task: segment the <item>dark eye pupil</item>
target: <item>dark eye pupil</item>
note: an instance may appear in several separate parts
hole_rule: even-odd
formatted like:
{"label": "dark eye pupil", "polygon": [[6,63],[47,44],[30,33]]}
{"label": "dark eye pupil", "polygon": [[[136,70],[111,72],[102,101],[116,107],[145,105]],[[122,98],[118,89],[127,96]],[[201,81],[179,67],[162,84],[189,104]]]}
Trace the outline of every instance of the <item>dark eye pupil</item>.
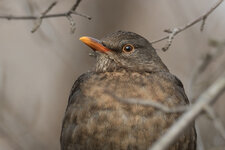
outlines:
{"label": "dark eye pupil", "polygon": [[126,46],[125,49],[127,51],[131,51],[132,49],[132,47],[130,46]]}
{"label": "dark eye pupil", "polygon": [[128,44],[123,47],[123,51],[128,52],[129,52],[133,51],[134,47],[132,45]]}

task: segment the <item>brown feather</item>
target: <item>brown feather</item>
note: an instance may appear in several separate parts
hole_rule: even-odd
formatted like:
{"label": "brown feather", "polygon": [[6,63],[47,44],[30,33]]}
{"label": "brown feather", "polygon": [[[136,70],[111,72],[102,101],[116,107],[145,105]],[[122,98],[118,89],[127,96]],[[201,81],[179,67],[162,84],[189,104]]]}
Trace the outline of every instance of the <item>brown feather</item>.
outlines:
{"label": "brown feather", "polygon": [[[123,72],[88,73],[82,76],[82,79],[79,79],[75,86],[76,90],[72,90],[70,102],[65,115],[61,138],[61,142],[62,150],[96,150],[103,149],[112,150],[116,149],[127,150],[145,150],[162,135],[171,124],[178,118],[180,114],[167,114],[151,107],[146,107],[138,105],[125,104],[117,101],[107,93],[110,92],[121,98],[133,98],[158,101],[170,107],[187,104],[187,98],[182,87],[174,76],[167,72],[144,73],[130,72],[121,71]],[[194,127],[190,127],[170,149],[175,150],[181,149],[184,150],[195,150],[195,137]]]}

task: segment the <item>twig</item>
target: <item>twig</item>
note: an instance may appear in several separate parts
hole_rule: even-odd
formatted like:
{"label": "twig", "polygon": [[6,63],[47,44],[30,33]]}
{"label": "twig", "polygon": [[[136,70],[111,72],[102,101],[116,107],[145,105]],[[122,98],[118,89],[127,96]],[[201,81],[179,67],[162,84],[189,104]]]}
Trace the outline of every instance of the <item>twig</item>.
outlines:
{"label": "twig", "polygon": [[76,12],[77,11],[71,11],[71,14],[77,15],[88,19],[89,20],[93,19],[89,16],[85,14]]}
{"label": "twig", "polygon": [[225,89],[225,73],[222,75],[202,94],[200,96],[194,105],[192,105],[192,108],[182,115],[174,125],[168,129],[166,133],[160,139],[154,143],[152,147],[149,148],[149,150],[163,150],[167,149],[170,145],[174,143],[181,133],[194,121],[196,117],[198,117],[205,108],[205,106],[207,106],[212,103],[216,101],[217,99]]}
{"label": "twig", "polygon": [[218,132],[225,141],[225,129],[223,125],[223,124],[215,113],[213,109],[209,106],[205,106],[205,110],[209,116],[210,118],[213,122],[214,126],[217,130]]}
{"label": "twig", "polygon": [[204,29],[205,24],[207,17],[207,16],[206,16],[202,19],[202,23],[200,29],[201,33]]}
{"label": "twig", "polygon": [[[175,35],[176,35],[179,30],[180,29],[174,28],[172,32],[170,31],[168,31],[172,33],[170,34],[168,40],[166,44],[162,49],[164,51],[168,50],[172,43],[172,39],[173,40]],[[166,32],[168,32],[167,30]]]}
{"label": "twig", "polygon": [[[151,42],[153,44],[164,40],[169,39],[167,42],[167,44],[161,49],[164,51],[168,50],[168,49],[170,46],[172,42],[172,40],[170,39],[172,39],[179,33],[187,29],[197,23],[201,21],[203,21],[202,26],[201,24],[201,29],[202,31],[207,17],[224,1],[222,0],[218,0],[216,4],[213,6],[205,13],[199,17],[187,24],[182,27],[175,28],[171,30],[172,29],[166,29],[165,32],[170,33],[170,34],[159,39]],[[176,29],[176,32],[173,31]]]}
{"label": "twig", "polygon": [[[39,18],[38,16],[21,16],[5,15],[0,15],[0,19],[15,20],[35,20]],[[66,13],[62,13],[52,14],[46,15],[40,18],[43,19],[56,18],[60,17],[64,17],[68,16],[67,11]],[[85,17],[86,18],[90,20],[91,20],[91,17],[88,16],[83,14],[81,15],[80,13],[79,16]],[[77,15],[79,14],[77,13],[71,12],[71,14],[73,14]]]}
{"label": "twig", "polygon": [[70,10],[71,11],[75,11],[79,5],[81,1],[82,0],[77,0],[75,4],[74,4]]}
{"label": "twig", "polygon": [[41,16],[23,16],[7,15],[0,15],[0,19],[15,20],[38,20],[37,23],[37,24],[32,31],[33,32],[34,32],[39,28],[41,24],[43,19],[55,18],[62,17],[66,17],[69,21],[71,25],[71,30],[74,30],[75,27],[74,26],[75,22],[72,17],[71,15],[78,15],[82,17],[87,18],[89,20],[91,20],[91,17],[87,15],[76,12],[76,8],[77,9],[79,5],[82,0],[77,0],[70,10],[63,13],[50,14],[46,14],[56,5],[56,2],[54,2],[43,12]]}
{"label": "twig", "polygon": [[57,1],[54,1],[41,15],[39,18],[39,20],[38,18],[35,26],[32,30],[31,32],[34,33],[36,30],[37,32],[37,29],[41,26],[42,20],[41,16],[42,17],[45,16],[57,3]]}
{"label": "twig", "polygon": [[177,113],[186,111],[191,106],[183,106],[171,107],[173,108],[167,107],[167,106],[160,103],[159,102],[147,99],[146,100],[142,99],[126,98],[128,99],[122,98],[121,98],[107,91],[105,92],[114,98],[114,99],[123,103],[130,104],[142,105],[143,106],[149,107],[149,106],[164,112],[167,113]]}
{"label": "twig", "polygon": [[74,33],[76,28],[76,25],[74,20],[73,19],[71,15],[68,15],[67,18],[69,20],[71,27],[71,33]]}
{"label": "twig", "polygon": [[71,33],[74,33],[76,28],[76,26],[75,22],[72,17],[71,14],[75,14],[72,12],[76,12],[75,11],[79,5],[81,1],[82,0],[77,0],[76,2],[72,7],[67,13],[67,16],[66,16],[69,22],[70,22],[71,28]]}

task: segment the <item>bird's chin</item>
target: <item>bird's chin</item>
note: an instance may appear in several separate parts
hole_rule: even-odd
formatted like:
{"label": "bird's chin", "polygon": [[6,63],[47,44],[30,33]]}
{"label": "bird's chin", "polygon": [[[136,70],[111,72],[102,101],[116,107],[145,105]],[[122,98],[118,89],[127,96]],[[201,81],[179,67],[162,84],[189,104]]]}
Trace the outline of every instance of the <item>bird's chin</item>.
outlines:
{"label": "bird's chin", "polygon": [[97,60],[95,68],[96,73],[97,72],[112,72],[116,70],[117,70],[118,67],[115,61],[110,58],[109,55],[101,53],[97,53]]}

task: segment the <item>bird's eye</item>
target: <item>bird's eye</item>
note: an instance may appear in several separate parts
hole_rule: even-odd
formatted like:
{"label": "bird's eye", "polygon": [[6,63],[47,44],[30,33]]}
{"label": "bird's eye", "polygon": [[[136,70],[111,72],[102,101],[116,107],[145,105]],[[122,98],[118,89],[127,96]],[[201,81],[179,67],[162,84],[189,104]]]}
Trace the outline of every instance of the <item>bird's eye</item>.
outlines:
{"label": "bird's eye", "polygon": [[123,51],[126,52],[130,52],[134,50],[134,46],[130,44],[125,44],[127,45],[123,46]]}

